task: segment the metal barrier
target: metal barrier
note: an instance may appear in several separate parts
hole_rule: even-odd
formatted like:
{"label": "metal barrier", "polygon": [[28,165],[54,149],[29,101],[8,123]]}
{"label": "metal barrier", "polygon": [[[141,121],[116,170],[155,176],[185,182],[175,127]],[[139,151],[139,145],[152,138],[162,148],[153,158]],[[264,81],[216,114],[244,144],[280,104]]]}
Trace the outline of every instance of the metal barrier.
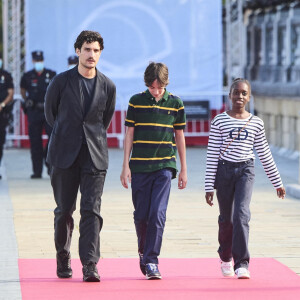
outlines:
{"label": "metal barrier", "polygon": [[[206,119],[195,119],[187,120],[187,125],[184,131],[186,139],[187,146],[199,145],[202,146],[207,144],[211,121],[215,115],[230,108],[230,104],[225,92],[214,93],[214,95],[222,96],[223,100],[223,106],[219,109],[210,109],[209,117]],[[15,95],[14,99],[15,103],[13,109],[13,117],[7,128],[6,147],[29,147],[29,140],[27,124],[27,118],[21,108],[21,95]],[[124,125],[126,114],[126,109],[122,110],[117,110],[114,115],[107,133],[108,143],[109,147],[117,147],[122,148],[126,129]],[[254,110],[254,102],[252,96],[248,108],[253,114]],[[191,98],[195,99],[195,96],[187,95],[186,97],[182,97],[184,101]],[[202,95],[197,94],[198,99],[205,99],[204,94]],[[43,139],[48,139],[47,135],[43,135]]]}
{"label": "metal barrier", "polygon": [[[22,99],[21,95],[14,95],[14,101],[15,101],[13,109],[12,117],[7,128],[6,143],[6,147],[18,147],[16,148],[25,147],[29,147],[29,139],[27,122],[27,118],[23,111],[21,107]],[[125,135],[125,126],[123,125],[125,121],[126,111],[116,111],[113,117],[109,128],[107,133],[107,137],[110,142],[111,139],[111,146],[118,147],[122,148],[123,144],[123,140]],[[48,136],[45,134],[42,135],[43,140],[47,140]]]}

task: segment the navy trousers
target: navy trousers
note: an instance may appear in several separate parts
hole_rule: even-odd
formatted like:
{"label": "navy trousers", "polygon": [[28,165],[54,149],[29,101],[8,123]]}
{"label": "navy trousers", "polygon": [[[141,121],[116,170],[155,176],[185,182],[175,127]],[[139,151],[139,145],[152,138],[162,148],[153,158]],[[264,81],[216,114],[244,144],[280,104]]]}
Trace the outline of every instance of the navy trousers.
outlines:
{"label": "navy trousers", "polygon": [[100,171],[94,168],[87,145],[83,144],[79,154],[76,160],[70,168],[64,169],[52,167],[51,174],[51,183],[53,188],[54,196],[57,206],[54,211],[55,244],[58,255],[68,254],[70,250],[71,241],[74,224],[72,215],[76,208],[76,201],[79,187],[81,194],[80,209],[80,213],[81,217],[79,227],[80,232],[79,245],[79,254],[82,264],[90,262],[98,263],[100,256],[100,232],[103,224],[103,220],[100,214],[101,200],[106,174],[106,170]]}
{"label": "navy trousers", "polygon": [[134,220],[138,242],[138,251],[143,254],[143,264],[152,263],[158,264],[158,257],[160,253],[166,218],[166,213],[170,192],[172,175],[172,171],[168,169],[163,169],[161,170],[149,173],[133,173],[131,185],[132,189],[132,197],[134,208]]}
{"label": "navy trousers", "polygon": [[230,261],[233,257],[234,263],[234,269],[241,267],[249,268],[248,267],[250,256],[248,249],[249,230],[250,212],[250,203],[252,194],[255,175],[254,172],[254,161],[250,160],[245,162],[237,163],[233,163],[223,160],[219,161],[216,177],[215,187],[216,187],[220,213],[218,221],[219,227],[219,233],[218,237],[219,241],[219,247],[218,252],[221,259],[226,262]]}

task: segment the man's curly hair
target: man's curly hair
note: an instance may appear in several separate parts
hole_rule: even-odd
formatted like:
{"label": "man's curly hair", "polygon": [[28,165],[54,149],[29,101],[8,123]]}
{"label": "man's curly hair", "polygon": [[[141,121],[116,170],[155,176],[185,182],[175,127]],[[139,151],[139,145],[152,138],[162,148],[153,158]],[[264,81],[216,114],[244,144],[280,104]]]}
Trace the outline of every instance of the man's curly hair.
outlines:
{"label": "man's curly hair", "polygon": [[85,30],[81,32],[77,38],[74,44],[75,52],[77,48],[80,50],[81,50],[82,46],[84,43],[84,42],[89,43],[95,42],[99,42],[100,47],[100,51],[104,49],[104,44],[102,36],[98,32],[94,31],[91,31]]}

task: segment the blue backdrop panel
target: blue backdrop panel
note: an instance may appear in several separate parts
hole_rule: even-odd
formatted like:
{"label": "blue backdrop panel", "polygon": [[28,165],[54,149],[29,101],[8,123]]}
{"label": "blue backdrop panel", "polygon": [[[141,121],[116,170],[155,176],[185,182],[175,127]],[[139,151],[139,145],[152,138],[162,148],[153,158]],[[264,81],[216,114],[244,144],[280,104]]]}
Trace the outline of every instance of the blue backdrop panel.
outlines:
{"label": "blue backdrop panel", "polygon": [[144,70],[150,61],[160,61],[165,63],[169,66],[170,79],[169,90],[185,99],[194,100],[209,100],[211,108],[221,108],[222,96],[214,96],[222,90],[222,39],[221,0],[133,0],[129,1],[97,0],[26,0],[26,55],[27,69],[32,69],[31,56],[31,51],[36,50],[44,51],[46,67],[62,72],[67,69],[67,56],[74,54],[73,46],[76,38],[82,30],[95,30],[100,32],[104,39],[104,49],[97,67],[117,84],[117,107],[126,109],[130,95],[145,90],[143,79]]}

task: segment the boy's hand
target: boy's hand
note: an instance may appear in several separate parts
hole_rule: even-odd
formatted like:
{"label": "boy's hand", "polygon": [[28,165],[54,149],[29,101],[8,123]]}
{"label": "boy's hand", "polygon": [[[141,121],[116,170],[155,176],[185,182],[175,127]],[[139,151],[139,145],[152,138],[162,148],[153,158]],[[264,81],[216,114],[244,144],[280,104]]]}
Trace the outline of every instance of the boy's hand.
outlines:
{"label": "boy's hand", "polygon": [[206,201],[208,205],[213,206],[213,200],[214,192],[206,192],[206,196],[205,194]]}
{"label": "boy's hand", "polygon": [[277,196],[280,198],[284,199],[286,194],[285,188],[283,186],[279,188],[277,188]]}
{"label": "boy's hand", "polygon": [[186,171],[182,171],[179,173],[178,180],[178,189],[184,189],[186,187],[187,183],[187,173]]}
{"label": "boy's hand", "polygon": [[125,166],[127,167],[123,167],[122,172],[120,176],[121,184],[122,182],[123,187],[127,189],[128,187],[128,182],[131,183],[131,172],[129,166]]}

